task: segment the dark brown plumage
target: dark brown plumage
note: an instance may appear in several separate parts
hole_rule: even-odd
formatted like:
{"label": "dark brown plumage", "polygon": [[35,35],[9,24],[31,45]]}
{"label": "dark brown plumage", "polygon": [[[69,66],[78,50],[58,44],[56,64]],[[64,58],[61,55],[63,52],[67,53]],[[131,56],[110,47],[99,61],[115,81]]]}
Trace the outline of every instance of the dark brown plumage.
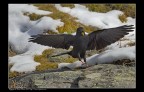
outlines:
{"label": "dark brown plumage", "polygon": [[103,48],[117,41],[121,38],[128,34],[128,32],[134,31],[133,30],[133,25],[125,25],[123,26],[112,28],[105,29],[94,31],[87,35],[86,36],[82,27],[79,27],[77,30],[76,35],[63,34],[51,35],[40,35],[32,36],[29,41],[32,42],[34,42],[42,45],[51,46],[55,48],[59,48],[68,49],[71,45],[73,46],[73,50],[69,52],[56,55],[57,56],[65,54],[68,54],[75,58],[79,58],[80,62],[82,57],[84,60],[84,62],[86,62],[86,58],[85,56],[86,50],[91,50],[95,49],[98,50]]}

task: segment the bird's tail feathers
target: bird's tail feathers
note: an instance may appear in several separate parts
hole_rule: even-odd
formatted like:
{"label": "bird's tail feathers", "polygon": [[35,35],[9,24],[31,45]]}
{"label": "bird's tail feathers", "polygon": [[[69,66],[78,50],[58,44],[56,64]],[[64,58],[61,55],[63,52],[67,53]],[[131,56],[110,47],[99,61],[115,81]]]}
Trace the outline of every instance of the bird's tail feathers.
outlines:
{"label": "bird's tail feathers", "polygon": [[62,53],[55,55],[49,57],[54,57],[63,55],[68,54],[70,55],[71,53],[71,51],[63,53]]}

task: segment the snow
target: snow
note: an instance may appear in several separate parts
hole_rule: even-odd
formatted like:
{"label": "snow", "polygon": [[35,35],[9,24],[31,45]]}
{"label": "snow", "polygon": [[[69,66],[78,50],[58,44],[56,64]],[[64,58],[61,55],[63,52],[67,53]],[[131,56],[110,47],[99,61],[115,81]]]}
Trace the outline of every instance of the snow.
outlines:
{"label": "snow", "polygon": [[[129,32],[129,34],[124,36],[121,40],[122,41],[118,41],[106,47],[106,49],[115,49],[120,47],[120,43],[121,43],[121,47],[129,46],[126,44],[130,43],[134,43],[135,41],[136,33],[135,35],[136,32],[134,27],[134,31],[133,32]],[[127,21],[128,22],[122,24],[125,24],[130,25],[134,25],[135,28],[135,19],[132,19],[130,16],[129,18],[128,16]]]}
{"label": "snow", "polygon": [[28,34],[32,35],[41,34],[45,31],[50,30],[55,31],[53,32],[58,32],[58,30],[56,28],[59,26],[63,26],[64,25],[63,21],[62,23],[60,19],[54,20],[50,17],[42,17],[42,18],[36,21],[33,21],[33,24],[36,24],[37,21],[41,21],[36,25],[34,25],[35,27],[34,26],[33,30],[28,31]]}
{"label": "snow", "polygon": [[[49,30],[53,30],[51,31],[57,32],[57,27],[61,27],[65,24],[59,19],[55,20],[50,17],[43,17],[35,21],[31,21],[28,17],[22,14],[26,12],[30,13],[34,13],[38,14],[43,15],[51,14],[52,12],[40,10],[36,7],[32,5],[24,4],[9,4],[9,44],[11,47],[18,55],[11,57],[9,57],[9,64],[13,64],[12,69],[11,67],[10,71],[24,72],[28,72],[35,71],[37,65],[40,65],[40,63],[34,61],[34,55],[39,55],[41,54],[43,50],[51,48],[52,47],[44,46],[35,43],[29,42],[28,41],[31,35],[41,34],[46,31]],[[95,27],[102,28],[110,28],[119,26],[124,25],[126,24],[131,25],[131,24],[135,26],[135,19],[134,19],[130,17],[126,18],[129,20],[125,23],[121,23],[121,22],[118,18],[119,15],[124,13],[118,10],[113,10],[106,13],[93,12],[89,11],[86,7],[75,3],[75,7],[71,9],[72,8],[66,7],[61,7],[60,4],[55,4],[55,7],[59,10],[66,13],[70,14],[72,16],[77,18],[76,22],[77,21],[85,25],[89,25]],[[121,42],[122,47],[121,49],[119,45],[118,44],[119,41],[114,43],[110,45],[105,48],[105,51],[100,54],[96,54],[92,56],[87,58],[87,63],[90,65],[105,63],[112,63],[117,60],[122,59],[128,59],[135,60],[135,46],[130,47],[125,45],[130,42],[135,42],[135,31],[132,32],[131,32],[123,38]],[[57,66],[60,68],[64,67],[75,68],[81,66],[81,61],[77,61],[73,63],[61,63]],[[74,35],[75,33],[71,34]]]}
{"label": "snow", "polygon": [[[75,7],[71,9],[72,8],[67,7],[63,7],[59,4],[55,4],[55,7],[59,10],[63,12],[67,13],[74,17],[79,18],[76,21],[81,23],[85,25],[88,25],[100,28],[101,29],[116,27],[124,25],[134,25],[135,28],[135,25],[135,19],[131,18],[132,17],[127,17],[127,21],[126,23],[122,23],[119,19],[119,15],[123,14],[123,12],[118,10],[113,10],[106,13],[93,12],[89,11],[87,7],[77,4],[75,4]],[[114,63],[112,62],[117,60],[124,59],[131,59],[131,60],[135,59],[135,46],[131,47],[130,47],[126,44],[130,43],[134,43],[135,41],[135,29],[134,30],[133,32],[129,32],[129,34],[125,36],[120,40],[122,41],[118,41],[106,47],[104,52],[100,54],[96,54],[92,56],[87,58],[87,61],[88,65],[91,65],[105,63]],[[75,68],[81,66],[81,62],[79,61],[77,61],[73,63],[60,63],[58,67],[60,68],[64,67]],[[121,47],[123,48],[120,48],[120,44],[121,42]],[[74,32],[73,35],[75,34]]]}
{"label": "snow", "polygon": [[64,7],[63,7],[59,4],[55,4],[55,7],[59,10],[63,12],[67,13],[74,17],[78,18],[79,19],[75,21],[79,21],[79,22],[88,26],[90,25],[96,27],[101,28],[105,28],[116,27],[122,25],[121,21],[118,18],[119,15],[123,14],[123,12],[118,10],[113,10],[106,13],[92,12],[88,10],[89,9],[84,6],[77,4],[75,4],[75,7],[71,9],[72,8]]}
{"label": "snow", "polygon": [[[89,66],[97,64],[107,64],[114,63],[114,61],[125,59],[135,60],[136,57],[135,52],[135,46],[131,46],[133,47],[120,48],[112,50],[108,50],[102,53],[93,55],[93,56],[87,58],[87,63]],[[58,65],[58,68],[69,67],[67,68],[73,69],[77,67],[83,66],[81,65],[83,64],[79,61],[77,61],[73,63],[62,63]]]}
{"label": "snow", "polygon": [[37,9],[39,8],[32,5],[28,4],[30,5],[26,4],[9,4],[8,9],[9,7],[9,12],[17,14],[16,13],[16,12],[19,13],[23,13],[27,12],[30,13],[34,13],[38,14],[43,15],[51,14],[53,12],[39,10]]}
{"label": "snow", "polygon": [[10,58],[11,62],[9,63],[13,64],[13,68],[12,66],[11,71],[23,72],[24,70],[24,72],[28,72],[31,71],[29,70],[34,71],[36,66],[40,64],[33,61],[33,57],[31,55],[19,56],[21,55],[17,55],[12,58]]}
{"label": "snow", "polygon": [[31,21],[28,16],[24,16],[23,13],[27,12],[30,13],[34,13],[44,15],[52,13],[48,11],[38,10],[37,7],[33,6],[34,5],[20,4],[9,4],[9,33],[8,37],[9,39],[9,44],[13,51],[15,51],[18,55],[11,57],[9,57],[9,64],[14,64],[10,70],[11,71],[25,72],[34,71],[37,65],[39,65],[39,63],[35,62],[33,58],[35,54],[36,55],[41,54],[43,50],[50,48],[52,48],[51,47],[39,45],[35,43],[29,42],[28,41],[31,35],[34,35],[43,33],[44,31],[51,30],[57,32],[56,28],[59,26],[63,26],[64,23],[59,19],[55,20],[50,17],[43,17],[38,20],[34,21]]}
{"label": "snow", "polygon": [[[131,18],[132,17],[127,17],[127,21],[126,23],[122,23],[119,19],[119,17],[118,19],[119,15],[123,14],[123,12],[118,10],[113,10],[106,13],[92,12],[88,10],[89,9],[84,6],[79,4],[75,4],[74,3],[75,7],[71,9],[72,8],[67,7],[63,7],[59,4],[55,4],[55,7],[59,10],[63,12],[67,13],[74,17],[78,18],[79,19],[75,21],[78,21],[83,24],[92,26],[97,27],[102,29],[116,27],[124,25],[134,25],[135,28],[135,19]],[[122,45],[123,46],[124,46],[129,42],[133,41],[134,43],[135,39],[135,29],[134,31],[129,33],[129,34],[124,37],[124,39],[128,39],[126,40],[122,42],[121,41]],[[107,47],[109,48],[119,48],[119,44],[116,44],[119,42],[115,42],[115,43],[110,45],[110,46]],[[75,33],[72,34],[75,35]]]}

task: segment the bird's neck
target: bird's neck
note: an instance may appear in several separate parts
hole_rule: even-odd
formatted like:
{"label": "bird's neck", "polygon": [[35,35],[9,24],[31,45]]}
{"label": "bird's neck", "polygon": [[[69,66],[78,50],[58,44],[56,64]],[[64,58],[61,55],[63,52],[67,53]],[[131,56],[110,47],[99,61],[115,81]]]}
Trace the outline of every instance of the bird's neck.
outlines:
{"label": "bird's neck", "polygon": [[85,35],[79,33],[78,33],[77,32],[76,37],[81,37]]}

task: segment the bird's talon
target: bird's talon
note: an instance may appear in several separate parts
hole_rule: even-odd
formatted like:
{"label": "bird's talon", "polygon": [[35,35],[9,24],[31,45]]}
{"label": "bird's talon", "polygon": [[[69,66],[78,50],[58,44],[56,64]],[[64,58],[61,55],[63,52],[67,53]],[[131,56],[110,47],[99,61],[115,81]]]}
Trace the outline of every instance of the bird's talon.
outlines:
{"label": "bird's talon", "polygon": [[84,63],[85,65],[85,62],[81,61],[83,65]]}

